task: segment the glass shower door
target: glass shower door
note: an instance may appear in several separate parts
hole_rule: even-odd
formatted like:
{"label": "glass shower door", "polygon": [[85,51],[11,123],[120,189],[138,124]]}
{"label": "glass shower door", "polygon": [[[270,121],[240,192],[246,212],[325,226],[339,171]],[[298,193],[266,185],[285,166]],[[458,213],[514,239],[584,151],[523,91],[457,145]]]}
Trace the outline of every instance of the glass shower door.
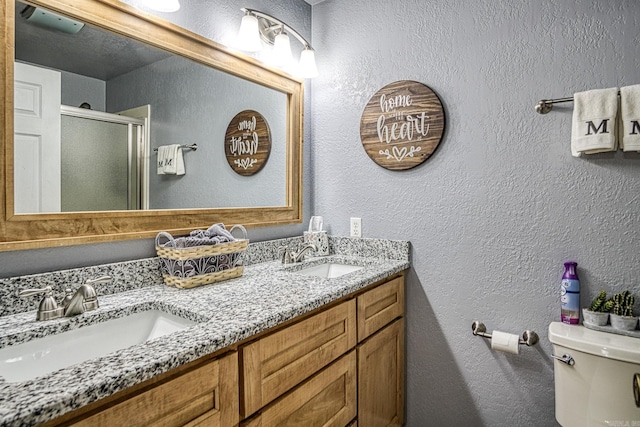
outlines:
{"label": "glass shower door", "polygon": [[61,212],[96,211],[140,209],[140,181],[138,177],[139,162],[138,157],[138,142],[141,135],[142,126],[129,123],[115,122],[72,115],[61,115],[62,124],[61,153]]}

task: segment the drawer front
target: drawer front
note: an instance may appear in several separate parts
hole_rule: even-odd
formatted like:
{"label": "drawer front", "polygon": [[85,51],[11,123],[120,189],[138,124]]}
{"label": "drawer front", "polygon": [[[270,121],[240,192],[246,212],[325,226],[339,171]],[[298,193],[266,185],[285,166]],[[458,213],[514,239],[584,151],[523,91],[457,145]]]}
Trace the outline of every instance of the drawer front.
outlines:
{"label": "drawer front", "polygon": [[208,362],[202,366],[125,400],[117,404],[71,424],[75,426],[114,426],[118,425],[135,426],[181,426],[186,425],[229,426],[237,425],[238,421],[237,373],[238,361],[237,352],[228,356]]}
{"label": "drawer front", "polygon": [[287,327],[241,348],[243,396],[242,412],[244,417],[248,417],[259,409],[291,389],[323,368],[355,346],[356,340],[355,314],[356,309],[354,300],[350,300],[293,325]]}
{"label": "drawer front", "polygon": [[404,312],[404,276],[401,276],[377,287],[357,297],[358,342],[362,341],[397,318],[403,316]]}
{"label": "drawer front", "polygon": [[357,397],[356,374],[356,353],[352,351],[274,403],[265,408],[260,415],[247,425],[253,427],[270,427],[274,426],[285,427],[344,427],[357,416],[356,401]]}

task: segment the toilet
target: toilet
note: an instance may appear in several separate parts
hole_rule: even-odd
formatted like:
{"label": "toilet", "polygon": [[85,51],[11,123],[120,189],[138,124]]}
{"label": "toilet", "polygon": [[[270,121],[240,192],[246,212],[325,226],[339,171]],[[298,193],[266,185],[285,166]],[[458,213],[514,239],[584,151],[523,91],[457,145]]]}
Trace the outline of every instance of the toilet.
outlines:
{"label": "toilet", "polygon": [[549,339],[553,345],[555,393],[555,419],[564,427],[584,427],[597,426],[620,427],[640,427],[640,338],[630,337],[588,329],[581,325],[570,325],[554,321],[549,327]]}

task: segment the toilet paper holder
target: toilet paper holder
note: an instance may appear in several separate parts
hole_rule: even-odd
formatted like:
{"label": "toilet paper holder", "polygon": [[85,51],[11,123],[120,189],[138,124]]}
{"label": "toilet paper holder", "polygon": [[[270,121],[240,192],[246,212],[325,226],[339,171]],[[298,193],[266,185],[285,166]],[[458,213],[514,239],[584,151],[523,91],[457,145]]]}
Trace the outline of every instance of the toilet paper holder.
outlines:
{"label": "toilet paper holder", "polygon": [[[525,330],[519,340],[519,345],[523,345],[532,346],[537,344],[539,340],[539,336],[535,331]],[[480,336],[484,338],[490,339],[492,338],[492,334],[486,332],[486,327],[483,323],[478,321],[474,321],[472,325],[472,331],[474,336]]]}

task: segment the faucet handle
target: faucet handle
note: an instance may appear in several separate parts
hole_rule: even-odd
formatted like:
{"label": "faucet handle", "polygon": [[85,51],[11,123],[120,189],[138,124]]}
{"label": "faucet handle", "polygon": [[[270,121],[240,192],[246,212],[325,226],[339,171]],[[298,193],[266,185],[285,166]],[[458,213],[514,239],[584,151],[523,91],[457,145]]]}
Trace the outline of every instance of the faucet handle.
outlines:
{"label": "faucet handle", "polygon": [[88,279],[86,282],[86,284],[90,284],[91,285],[101,283],[106,283],[112,280],[112,277],[107,275],[105,275],[100,277],[92,279]]}
{"label": "faucet handle", "polygon": [[53,296],[53,292],[51,286],[40,289],[27,289],[20,291],[19,296],[23,298],[40,294],[44,294],[44,296],[40,302],[36,317],[36,320],[48,320],[62,316],[64,308],[59,307]]}
{"label": "faucet handle", "polygon": [[23,298],[27,297],[41,294],[45,294],[45,298],[48,297],[52,296],[52,290],[51,286],[46,286],[45,288],[35,289],[34,288],[30,289],[25,289],[19,292],[19,297]]}
{"label": "faucet handle", "polygon": [[289,247],[285,245],[282,246],[278,248],[280,254],[281,251],[282,255],[282,256],[281,260],[282,264],[288,264],[292,262],[292,254],[290,251]]}

